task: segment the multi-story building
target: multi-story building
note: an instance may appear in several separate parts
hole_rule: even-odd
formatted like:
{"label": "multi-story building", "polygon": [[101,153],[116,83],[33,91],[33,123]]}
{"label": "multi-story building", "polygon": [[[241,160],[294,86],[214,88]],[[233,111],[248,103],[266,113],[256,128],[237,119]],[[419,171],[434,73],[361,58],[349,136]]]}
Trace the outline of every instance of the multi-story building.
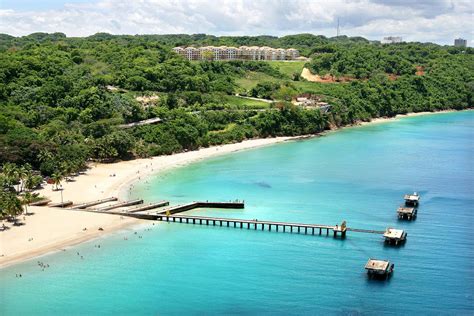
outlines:
{"label": "multi-story building", "polygon": [[191,47],[182,48],[184,47],[177,47],[173,48],[174,52],[190,60],[293,60],[299,58],[299,51],[293,48],[287,49],[279,48],[277,49],[269,47],[246,46],[236,47],[219,46],[219,47],[211,46],[197,48]]}
{"label": "multi-story building", "polygon": [[466,47],[467,45],[467,40],[465,39],[459,38],[454,40],[454,46],[461,47]]}
{"label": "multi-story building", "polygon": [[381,40],[382,44],[389,44],[402,43],[402,37],[398,37],[390,36],[388,37],[384,37],[382,41]]}

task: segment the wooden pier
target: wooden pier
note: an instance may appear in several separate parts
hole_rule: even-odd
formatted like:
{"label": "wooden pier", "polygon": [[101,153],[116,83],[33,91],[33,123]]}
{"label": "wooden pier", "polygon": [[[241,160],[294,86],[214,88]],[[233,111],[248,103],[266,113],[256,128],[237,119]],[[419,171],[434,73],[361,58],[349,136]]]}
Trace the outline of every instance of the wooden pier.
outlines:
{"label": "wooden pier", "polygon": [[34,202],[28,204],[31,206],[45,206],[51,202],[51,200],[49,199],[44,199]]}
{"label": "wooden pier", "polygon": [[102,211],[100,212],[111,210],[117,208],[135,205],[139,204],[143,204],[143,200],[141,199],[138,199],[134,200],[121,202],[107,206],[96,209],[94,210],[98,211]]}
{"label": "wooden pier", "polygon": [[399,219],[405,219],[410,220],[415,219],[415,218],[417,215],[417,207],[403,206],[402,206],[398,208],[397,213]]}
{"label": "wooden pier", "polygon": [[59,207],[63,208],[68,207],[74,204],[73,203],[72,201],[63,201],[65,202],[60,202],[56,203],[48,204],[49,207]]}
{"label": "wooden pier", "polygon": [[155,215],[157,220],[171,222],[175,222],[201,225],[239,228],[243,228],[255,230],[264,230],[280,232],[301,233],[315,235],[321,235],[325,234],[327,236],[331,233],[335,237],[345,238],[347,229],[344,222],[340,225],[331,225],[309,224],[284,222],[264,221],[252,219],[237,219],[212,217],[196,216],[177,214],[179,215],[170,215],[168,216],[160,213]]}
{"label": "wooden pier", "polygon": [[73,209],[84,209],[89,207],[94,206],[101,204],[118,200],[118,198],[114,197],[109,197],[111,198],[107,198],[90,202],[88,202],[76,205],[71,208]]}
{"label": "wooden pier", "polygon": [[181,205],[176,205],[159,212],[159,214],[167,214],[171,215],[198,208],[205,208],[205,207],[209,208],[232,209],[243,209],[245,206],[244,202],[220,202],[196,201],[198,202],[193,202]]}
{"label": "wooden pier", "polygon": [[128,210],[124,210],[125,213],[136,213],[138,212],[150,210],[169,205],[169,201],[162,201],[158,202],[145,205],[127,209]]}
{"label": "wooden pier", "polygon": [[394,269],[394,264],[390,263],[390,261],[386,260],[373,259],[369,259],[365,266],[365,270],[366,269],[369,276],[370,277],[382,278],[385,279],[389,277],[392,273]]}

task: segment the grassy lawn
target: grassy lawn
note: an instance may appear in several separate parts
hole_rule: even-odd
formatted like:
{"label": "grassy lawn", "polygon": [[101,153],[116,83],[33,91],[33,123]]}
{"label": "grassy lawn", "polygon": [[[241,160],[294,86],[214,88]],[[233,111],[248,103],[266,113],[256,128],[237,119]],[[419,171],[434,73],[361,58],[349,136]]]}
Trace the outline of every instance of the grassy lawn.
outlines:
{"label": "grassy lawn", "polygon": [[253,109],[262,109],[267,108],[271,105],[268,103],[256,100],[253,100],[242,98],[235,96],[226,96],[226,101],[227,99],[228,104],[236,106],[240,108],[245,107],[247,107]]}
{"label": "grassy lawn", "polygon": [[291,78],[294,73],[301,73],[303,69],[306,62],[304,61],[284,62],[286,61],[271,61],[273,62],[269,62],[272,66],[276,68],[282,73]]}
{"label": "grassy lawn", "polygon": [[247,72],[245,76],[241,78],[236,79],[236,84],[246,90],[253,88],[256,84],[267,81],[273,82],[277,82],[281,81],[281,79],[273,77],[269,75],[259,72]]}
{"label": "grassy lawn", "polygon": [[292,81],[292,84],[297,87],[300,92],[305,92],[317,94],[334,95],[343,93],[344,87],[347,83],[321,83],[305,81]]}

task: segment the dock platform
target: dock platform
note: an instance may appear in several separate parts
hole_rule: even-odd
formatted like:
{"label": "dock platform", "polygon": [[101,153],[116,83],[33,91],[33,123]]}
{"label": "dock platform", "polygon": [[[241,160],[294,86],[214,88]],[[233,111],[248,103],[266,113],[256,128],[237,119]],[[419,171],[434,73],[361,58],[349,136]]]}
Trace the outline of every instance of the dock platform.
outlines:
{"label": "dock platform", "polygon": [[332,225],[310,224],[284,222],[264,221],[253,219],[235,219],[229,218],[207,217],[202,216],[180,215],[182,214],[168,216],[160,213],[156,215],[156,219],[160,221],[175,222],[191,224],[214,226],[221,226],[237,228],[243,228],[255,230],[264,230],[280,232],[301,233],[315,235],[320,235],[324,234],[327,236],[332,232],[334,237],[338,237],[345,238],[347,229],[344,222],[340,225]]}
{"label": "dock platform", "polygon": [[403,230],[391,228],[387,228],[387,229],[383,235],[384,239],[385,237],[385,242],[389,243],[393,243],[396,245],[398,245],[405,242],[406,241],[407,233]]}
{"label": "dock platform", "polygon": [[94,206],[105,203],[115,201],[119,200],[118,199],[117,197],[111,197],[103,199],[79,204],[78,205],[71,207],[74,209],[84,209],[89,207]]}
{"label": "dock platform", "polygon": [[406,206],[418,206],[421,198],[416,191],[412,194],[406,194],[404,197]]}
{"label": "dock platform", "polygon": [[73,202],[71,201],[63,201],[65,202],[60,202],[56,203],[48,204],[49,207],[59,207],[63,208],[68,207],[73,205]]}
{"label": "dock platform", "polygon": [[411,206],[402,206],[398,208],[397,213],[399,219],[403,219],[412,220],[416,218],[417,214],[417,207]]}
{"label": "dock platform", "polygon": [[161,202],[152,203],[141,206],[136,207],[128,209],[127,209],[123,212],[128,213],[135,213],[149,210],[154,209],[165,206],[169,205],[169,201],[159,201]]}
{"label": "dock platform", "polygon": [[180,205],[173,206],[164,210],[159,212],[158,214],[165,214],[172,215],[183,212],[198,208],[205,208],[205,207],[209,208],[232,209],[243,209],[245,206],[244,202],[222,202],[197,201],[189,203]]}
{"label": "dock platform", "polygon": [[29,202],[29,206],[44,206],[48,205],[51,201],[50,199],[43,199],[38,201],[30,203]]}
{"label": "dock platform", "polygon": [[143,204],[143,200],[141,199],[137,199],[133,200],[127,201],[117,203],[107,206],[96,209],[94,210],[96,211],[103,212],[117,208],[135,205],[139,204]]}
{"label": "dock platform", "polygon": [[365,266],[365,270],[366,269],[369,276],[370,277],[379,278],[383,278],[385,279],[389,277],[392,273],[394,269],[394,264],[390,263],[390,261],[386,260],[373,259],[369,259]]}

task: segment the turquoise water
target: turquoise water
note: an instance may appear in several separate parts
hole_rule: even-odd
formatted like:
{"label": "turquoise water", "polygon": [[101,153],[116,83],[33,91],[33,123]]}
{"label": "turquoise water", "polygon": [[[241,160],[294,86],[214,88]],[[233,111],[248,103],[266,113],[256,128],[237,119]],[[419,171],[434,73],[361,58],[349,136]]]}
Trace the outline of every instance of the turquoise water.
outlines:
{"label": "turquoise water", "polygon": [[[344,241],[327,237],[167,223],[158,225],[147,224],[70,248],[66,251],[50,255],[1,270],[0,315],[14,315],[165,314],[378,314],[472,314],[474,310],[474,233],[472,229],[474,206],[474,111],[405,118],[392,122],[342,130],[319,138],[286,143],[211,159],[168,172],[136,186],[132,195],[151,201],[168,199],[176,203],[198,200],[246,200],[246,210],[195,210],[195,214],[313,223],[336,224],[346,220],[350,227],[384,230],[387,226],[407,229],[408,242],[400,248],[385,247],[380,235],[349,233]],[[363,268],[369,257],[389,259],[395,263],[395,274],[386,282],[368,280]],[[419,191],[422,197],[417,220],[413,222],[397,221],[396,210],[405,192]],[[36,264],[38,259],[51,265],[43,272]],[[22,273],[22,278],[16,278],[15,273]]]}

